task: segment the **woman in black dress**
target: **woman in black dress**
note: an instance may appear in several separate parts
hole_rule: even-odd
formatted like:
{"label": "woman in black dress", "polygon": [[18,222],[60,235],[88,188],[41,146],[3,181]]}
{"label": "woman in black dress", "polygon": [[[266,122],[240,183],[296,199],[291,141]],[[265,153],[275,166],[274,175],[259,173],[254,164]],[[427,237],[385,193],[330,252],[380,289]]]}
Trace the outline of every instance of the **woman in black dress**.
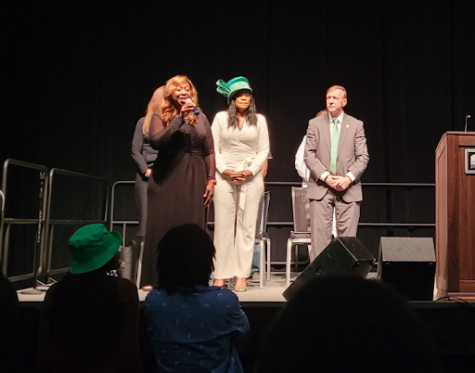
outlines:
{"label": "woman in black dress", "polygon": [[199,109],[196,90],[192,82],[185,76],[179,75],[167,80],[160,114],[155,113],[152,118],[149,133],[150,145],[159,151],[148,186],[148,212],[141,284],[144,290],[149,290],[151,286],[157,286],[158,277],[156,271],[157,248],[159,242],[169,229],[184,224],[197,224],[205,230],[206,225],[205,216],[205,208],[212,200],[214,192],[215,178],[215,161],[213,140],[209,122],[205,115]]}

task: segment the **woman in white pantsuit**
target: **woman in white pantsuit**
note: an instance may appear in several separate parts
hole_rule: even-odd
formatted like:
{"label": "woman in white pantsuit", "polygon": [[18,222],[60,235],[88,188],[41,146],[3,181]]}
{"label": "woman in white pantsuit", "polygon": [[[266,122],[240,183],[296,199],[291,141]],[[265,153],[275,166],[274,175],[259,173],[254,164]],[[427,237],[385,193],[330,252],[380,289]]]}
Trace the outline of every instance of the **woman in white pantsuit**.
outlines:
{"label": "woman in white pantsuit", "polygon": [[269,149],[269,142],[267,124],[264,116],[257,114],[251,88],[247,79],[243,77],[237,77],[226,83],[219,79],[217,91],[228,98],[229,107],[227,111],[217,113],[211,127],[215,148],[216,165],[217,171],[216,176],[217,182],[214,195],[215,217],[214,243],[216,248],[215,270],[213,274],[214,286],[223,286],[226,279],[236,276],[235,291],[241,292],[247,290],[246,278],[250,276],[254,246],[256,223],[259,205],[264,189],[264,184],[260,169],[268,157]]}

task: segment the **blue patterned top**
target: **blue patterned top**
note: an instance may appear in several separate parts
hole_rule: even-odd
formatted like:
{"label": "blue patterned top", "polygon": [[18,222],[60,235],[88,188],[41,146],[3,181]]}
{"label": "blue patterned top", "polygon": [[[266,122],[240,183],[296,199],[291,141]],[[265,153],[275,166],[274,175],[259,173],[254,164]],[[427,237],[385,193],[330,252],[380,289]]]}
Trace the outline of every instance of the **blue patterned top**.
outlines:
{"label": "blue patterned top", "polygon": [[147,296],[145,302],[145,313],[149,332],[159,370],[165,372],[201,372],[224,373],[239,373],[243,371],[238,355],[232,340],[233,335],[246,332],[249,328],[249,323],[247,317],[241,308],[237,296],[230,290],[212,286],[208,287],[198,286],[195,293],[189,294],[176,294],[168,295],[165,290],[152,290]]}

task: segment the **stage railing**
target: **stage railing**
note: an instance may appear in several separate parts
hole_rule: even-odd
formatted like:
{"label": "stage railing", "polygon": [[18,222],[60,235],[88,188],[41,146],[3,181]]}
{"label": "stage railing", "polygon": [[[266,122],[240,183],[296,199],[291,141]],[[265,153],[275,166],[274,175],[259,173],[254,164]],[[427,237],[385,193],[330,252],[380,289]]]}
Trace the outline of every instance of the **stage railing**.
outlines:
{"label": "stage railing", "polygon": [[[408,228],[419,227],[435,227],[435,223],[406,223],[384,222],[359,222],[358,227],[404,227]],[[362,188],[371,187],[379,187],[390,188],[394,187],[411,189],[416,188],[424,187],[435,188],[435,183],[362,183]],[[299,186],[302,184],[298,182],[265,182],[266,185],[273,186]],[[266,226],[293,226],[293,222],[286,221],[288,222],[268,222]]]}
{"label": "stage railing", "polygon": [[[46,200],[43,196],[48,189],[48,168],[45,166],[17,160],[13,159],[8,159],[4,161],[2,181],[3,203],[4,208],[6,203],[9,194],[7,190],[8,182],[8,172],[11,166],[16,166],[25,169],[39,171],[38,206],[38,218],[16,218],[5,216],[5,208],[1,211],[0,234],[0,255],[3,265],[3,273],[11,281],[19,281],[34,278],[36,283],[38,272],[37,266],[44,252],[43,227],[45,220],[44,213],[46,206]],[[8,259],[10,252],[10,234],[12,225],[37,225],[35,241],[35,245],[33,249],[33,272],[14,276],[8,276]]]}
{"label": "stage railing", "polygon": [[[111,190],[111,202],[109,224],[109,230],[114,230],[115,226],[119,226],[122,234],[122,245],[126,247],[127,237],[127,228],[140,225],[138,219],[133,220],[129,219],[116,219],[115,213],[116,197],[116,191],[118,187],[125,186],[134,186],[136,182],[132,180],[130,181],[126,181],[117,181],[112,185]],[[205,218],[207,218],[209,211],[209,205],[205,209]],[[213,225],[213,222],[208,222],[208,225]],[[135,199],[134,201],[134,208],[135,206]]]}
{"label": "stage railing", "polygon": [[[389,228],[406,228],[410,230],[417,228],[431,228],[435,227],[435,223],[427,222],[421,223],[413,222],[415,223],[387,222],[363,222],[359,221],[358,227]],[[395,188],[404,188],[409,190],[415,188],[435,188],[435,183],[362,183],[362,187],[365,189],[369,187],[386,188],[384,189]],[[293,227],[293,221],[268,221],[267,226],[270,227]],[[301,182],[265,182],[266,186],[285,186],[289,187],[296,186],[301,186]],[[274,261],[271,262],[272,265],[285,265],[286,261]],[[305,261],[291,262],[295,265],[302,265],[308,263],[308,259]],[[289,194],[289,200],[290,198],[290,192]]]}
{"label": "stage railing", "polygon": [[[3,223],[4,213],[5,199],[4,194],[2,190],[0,190],[0,200],[1,198],[0,205],[0,229],[2,233],[3,231]],[[0,264],[2,260],[2,249],[3,235],[0,235]],[[3,270],[3,268],[0,268],[0,270]]]}
{"label": "stage railing", "polygon": [[[123,245],[125,246],[127,227],[138,225],[138,220],[118,219],[116,220],[114,215],[115,207],[115,201],[116,187],[122,185],[134,185],[136,181],[118,181],[113,184],[112,188],[110,218],[110,227],[111,231],[114,225],[120,225],[121,227],[123,239]],[[363,222],[359,221],[358,227],[391,228],[405,228],[409,229],[420,228],[430,228],[435,227],[435,223],[429,222],[418,223],[388,222]],[[435,183],[362,183],[363,188],[405,188],[409,190],[415,188],[435,188]],[[266,186],[285,187],[300,186],[302,182],[265,182]],[[267,221],[267,227],[293,227],[293,221]],[[286,261],[272,261],[271,265],[284,265]],[[208,221],[208,226],[214,226],[214,221]],[[289,193],[289,201],[290,199],[290,191]],[[297,264],[305,264],[299,262]]]}
{"label": "stage railing", "polygon": [[111,192],[111,204],[110,213],[109,226],[109,230],[113,230],[114,225],[120,225],[122,230],[122,246],[126,247],[126,237],[127,227],[136,225],[140,224],[138,220],[116,220],[114,215],[115,211],[115,205],[116,187],[126,185],[135,185],[135,181],[117,181],[112,185]]}
{"label": "stage railing", "polygon": [[[10,231],[11,226],[17,224],[37,225],[36,242],[33,255],[34,259],[33,271],[30,273],[8,277],[12,281],[34,278],[42,274],[49,276],[67,271],[69,267],[52,269],[53,242],[55,229],[58,225],[81,225],[93,223],[102,223],[107,224],[107,218],[108,208],[110,203],[110,213],[109,228],[112,229],[114,225],[121,225],[124,246],[126,246],[126,232],[128,226],[138,225],[138,221],[125,219],[116,220],[114,215],[115,209],[116,187],[125,184],[134,185],[136,181],[118,181],[112,185],[110,202],[109,194],[108,181],[102,178],[60,169],[53,169],[48,173],[48,167],[11,159],[7,159],[4,164],[2,186],[3,196],[2,203],[4,207],[7,200],[8,167],[13,165],[39,171],[38,218],[16,218],[5,216],[5,207],[1,210],[0,233],[0,258],[3,262],[3,270],[7,277]],[[76,219],[51,219],[51,204],[54,197],[52,183],[56,174],[74,178],[82,178],[96,181],[106,186],[103,198],[105,202],[104,205],[103,218],[90,220]],[[404,227],[408,229],[422,227],[435,227],[435,223],[410,223],[388,222],[359,222],[359,227]],[[393,187],[409,189],[423,187],[433,188],[436,184],[420,183],[362,183],[363,187],[393,188]],[[293,221],[267,221],[267,227],[293,227]],[[288,187],[301,185],[299,182],[266,182],[267,186]],[[284,262],[273,262],[271,264],[283,264]],[[211,226],[215,223],[210,221],[207,225]]]}
{"label": "stage railing", "polygon": [[0,203],[1,213],[3,213],[4,207],[4,195],[2,191],[0,189],[0,197],[1,201]]}
{"label": "stage railing", "polygon": [[[69,272],[69,267],[57,268],[53,269],[52,266],[53,246],[55,230],[56,226],[73,225],[83,225],[97,223],[101,223],[107,226],[107,216],[109,205],[109,183],[106,179],[85,174],[54,168],[49,173],[50,186],[48,190],[45,226],[46,235],[45,239],[47,243],[47,254],[44,263],[46,269],[44,272],[48,280],[49,280],[51,276],[57,274]],[[104,203],[104,210],[102,213],[103,219],[51,219],[51,210],[53,202],[55,186],[55,175],[60,175],[75,179],[83,179],[96,182],[103,186],[103,190],[101,192],[101,199]],[[42,273],[41,269],[39,272]]]}
{"label": "stage railing", "polygon": [[[3,273],[11,282],[34,279],[34,287],[36,288],[39,276],[43,274],[49,279],[51,275],[67,272],[70,267],[58,268],[52,268],[52,259],[55,228],[61,225],[82,225],[94,223],[101,223],[107,225],[108,212],[110,201],[109,181],[105,179],[76,172],[54,168],[50,170],[45,166],[8,158],[4,163],[2,179],[2,186],[0,192],[1,203],[0,230],[0,257]],[[99,191],[100,200],[103,204],[97,209],[101,211],[99,219],[52,219],[51,208],[57,194],[57,183],[52,184],[59,174],[76,183],[80,178],[98,184],[99,188],[94,183],[94,191]],[[34,240],[35,244],[32,248],[32,272],[9,275],[9,257],[12,257],[11,244],[10,240],[12,227],[17,225],[35,225],[36,229]],[[33,207],[25,203],[25,197],[22,190],[18,193],[22,199],[12,201],[19,206],[19,210],[23,211],[26,205],[34,215],[27,218],[23,216],[17,217],[10,216],[8,210],[15,193],[9,192],[8,187],[15,175],[11,175],[11,166],[17,166],[22,177],[30,177],[29,169],[39,172],[38,197],[38,205]],[[28,192],[32,192],[32,184],[30,179],[26,181],[20,177],[20,181],[26,186]],[[30,255],[30,247],[28,246],[23,250]],[[26,236],[25,242],[31,241],[32,237]],[[31,198],[31,193],[27,195]],[[93,203],[97,203],[96,198]]]}

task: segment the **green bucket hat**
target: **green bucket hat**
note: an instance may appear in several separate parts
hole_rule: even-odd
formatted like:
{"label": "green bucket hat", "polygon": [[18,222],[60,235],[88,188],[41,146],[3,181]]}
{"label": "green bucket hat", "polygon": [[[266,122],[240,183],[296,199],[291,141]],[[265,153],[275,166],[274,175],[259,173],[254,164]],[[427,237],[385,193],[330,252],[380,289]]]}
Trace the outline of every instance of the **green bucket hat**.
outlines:
{"label": "green bucket hat", "polygon": [[248,90],[252,92],[248,79],[244,77],[240,76],[232,79],[227,82],[227,83],[220,79],[216,82],[217,88],[217,92],[223,96],[227,97],[228,104],[230,104],[235,93],[241,90]]}
{"label": "green bucket hat", "polygon": [[73,260],[70,269],[71,274],[79,274],[93,271],[105,265],[117,252],[121,244],[122,239],[121,234],[115,231],[109,232],[103,224],[91,224],[82,227],[73,234],[69,240],[70,248]]}

